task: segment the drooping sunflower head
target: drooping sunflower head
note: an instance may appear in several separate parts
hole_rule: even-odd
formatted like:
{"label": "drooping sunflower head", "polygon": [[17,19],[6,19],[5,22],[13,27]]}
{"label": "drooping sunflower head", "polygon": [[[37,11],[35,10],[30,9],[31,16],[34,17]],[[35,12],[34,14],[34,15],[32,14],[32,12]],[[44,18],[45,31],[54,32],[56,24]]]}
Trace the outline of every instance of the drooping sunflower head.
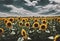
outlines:
{"label": "drooping sunflower head", "polygon": [[27,34],[25,30],[23,29],[22,28],[21,35],[24,36]]}
{"label": "drooping sunflower head", "polygon": [[28,36],[26,30],[22,29],[21,34],[25,40],[29,37]]}

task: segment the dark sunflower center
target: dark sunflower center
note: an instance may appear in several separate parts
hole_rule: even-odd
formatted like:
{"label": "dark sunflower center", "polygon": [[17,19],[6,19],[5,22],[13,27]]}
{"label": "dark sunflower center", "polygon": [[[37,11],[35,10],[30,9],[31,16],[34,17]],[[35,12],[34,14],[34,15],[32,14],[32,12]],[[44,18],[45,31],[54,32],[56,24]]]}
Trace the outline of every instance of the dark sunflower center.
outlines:
{"label": "dark sunflower center", "polygon": [[29,26],[29,24],[26,24],[26,26]]}
{"label": "dark sunflower center", "polygon": [[18,18],[19,20],[21,19],[19,18]]}
{"label": "dark sunflower center", "polygon": [[7,22],[6,20],[5,23]]}
{"label": "dark sunflower center", "polygon": [[43,26],[41,26],[42,29],[46,29],[45,28],[44,24]]}
{"label": "dark sunflower center", "polygon": [[38,27],[38,24],[34,24],[35,27]]}
{"label": "dark sunflower center", "polygon": [[37,20],[34,21],[37,22]]}
{"label": "dark sunflower center", "polygon": [[22,23],[19,24],[22,25]]}
{"label": "dark sunflower center", "polygon": [[43,21],[44,24],[47,22]]}
{"label": "dark sunflower center", "polygon": [[23,32],[23,36],[25,36],[25,32]]}
{"label": "dark sunflower center", "polygon": [[60,21],[60,19],[57,20]]}
{"label": "dark sunflower center", "polygon": [[14,19],[10,19],[11,23],[13,20]]}
{"label": "dark sunflower center", "polygon": [[9,26],[11,26],[11,23],[6,24]]}
{"label": "dark sunflower center", "polygon": [[22,21],[25,22],[25,20]]}

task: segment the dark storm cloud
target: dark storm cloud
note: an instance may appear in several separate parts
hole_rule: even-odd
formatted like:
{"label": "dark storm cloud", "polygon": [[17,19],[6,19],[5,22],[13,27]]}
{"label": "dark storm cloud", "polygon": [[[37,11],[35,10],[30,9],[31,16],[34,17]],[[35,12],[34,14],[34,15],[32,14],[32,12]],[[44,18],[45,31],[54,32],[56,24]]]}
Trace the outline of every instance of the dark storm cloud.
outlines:
{"label": "dark storm cloud", "polygon": [[13,0],[0,0],[0,4],[12,4],[13,2]]}
{"label": "dark storm cloud", "polygon": [[0,12],[8,12],[12,9],[8,7],[7,7],[2,4],[0,4]]}
{"label": "dark storm cloud", "polygon": [[42,0],[37,2],[39,3],[37,5],[45,6],[46,5],[50,3],[50,1],[48,0]]}

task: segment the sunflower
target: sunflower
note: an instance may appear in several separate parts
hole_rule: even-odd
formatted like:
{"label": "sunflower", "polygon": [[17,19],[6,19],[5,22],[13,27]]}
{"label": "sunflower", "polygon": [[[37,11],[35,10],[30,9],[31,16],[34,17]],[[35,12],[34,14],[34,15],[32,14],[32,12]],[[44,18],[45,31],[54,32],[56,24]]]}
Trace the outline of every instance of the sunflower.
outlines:
{"label": "sunflower", "polygon": [[24,17],[22,20],[24,23],[26,21]]}
{"label": "sunflower", "polygon": [[14,18],[8,18],[9,21],[14,22]]}
{"label": "sunflower", "polygon": [[4,20],[5,25],[8,21],[7,19],[4,19]]}
{"label": "sunflower", "polygon": [[6,24],[7,29],[8,28],[12,28],[12,22],[8,21]]}
{"label": "sunflower", "polygon": [[34,22],[33,24],[33,28],[39,27],[39,22]]}
{"label": "sunflower", "polygon": [[21,35],[24,36],[27,34],[25,30],[23,29],[22,28]]}
{"label": "sunflower", "polygon": [[27,33],[26,30],[22,29],[21,34],[25,40],[26,38],[27,40],[28,35],[27,37]]}
{"label": "sunflower", "polygon": [[39,20],[39,18],[34,18],[34,20],[33,18],[34,22],[38,22]]}
{"label": "sunflower", "polygon": [[45,31],[47,28],[47,24],[41,24],[39,29],[43,31]]}
{"label": "sunflower", "polygon": [[28,21],[29,19],[29,17],[26,17],[25,20]]}
{"label": "sunflower", "polygon": [[26,27],[30,27],[30,23],[28,22],[26,22],[25,25]]}
{"label": "sunflower", "polygon": [[28,18],[21,18],[19,19],[23,22],[27,22],[28,20]]}
{"label": "sunflower", "polygon": [[46,24],[47,21],[46,20],[42,20],[42,23],[45,24]]}
{"label": "sunflower", "polygon": [[21,20],[19,23],[19,26],[23,26],[23,22]]}
{"label": "sunflower", "polygon": [[0,34],[3,34],[4,33],[4,29],[2,28],[0,28]]}
{"label": "sunflower", "polygon": [[54,38],[54,41],[60,41],[60,35],[56,35]]}

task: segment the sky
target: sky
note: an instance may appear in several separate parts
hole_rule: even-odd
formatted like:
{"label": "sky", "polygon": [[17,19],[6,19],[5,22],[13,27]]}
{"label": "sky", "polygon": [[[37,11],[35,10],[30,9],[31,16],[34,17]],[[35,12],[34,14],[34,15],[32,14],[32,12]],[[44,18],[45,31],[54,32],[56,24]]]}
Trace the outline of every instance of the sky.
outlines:
{"label": "sky", "polygon": [[[53,0],[49,0],[49,2],[46,0],[44,0],[41,2],[40,1],[42,0],[39,0],[33,1],[32,2],[28,0],[24,0],[20,2],[19,3],[20,0],[19,1],[11,3],[12,4],[7,4],[3,3],[5,4],[0,4],[0,17],[15,16],[53,16],[60,15],[60,0]],[[38,1],[40,2],[40,3],[38,3]],[[54,1],[54,3],[52,2]],[[23,3],[23,1],[24,1],[24,2]],[[46,3],[43,3],[44,2]]]}

